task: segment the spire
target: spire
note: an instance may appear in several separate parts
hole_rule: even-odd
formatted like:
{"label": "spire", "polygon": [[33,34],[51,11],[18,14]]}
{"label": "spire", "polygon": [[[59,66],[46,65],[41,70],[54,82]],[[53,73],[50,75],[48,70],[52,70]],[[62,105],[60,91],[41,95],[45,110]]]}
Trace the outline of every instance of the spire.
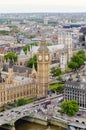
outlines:
{"label": "spire", "polygon": [[46,41],[45,40],[41,40],[41,45],[46,45]]}
{"label": "spire", "polygon": [[36,70],[33,62],[33,71],[37,71]]}
{"label": "spire", "polygon": [[13,68],[13,60],[10,60],[9,63],[9,68]]}
{"label": "spire", "polygon": [[27,56],[28,54],[28,47],[27,49]]}
{"label": "spire", "polygon": [[36,72],[34,64],[33,65],[32,72],[31,76],[34,78],[36,78],[37,72]]}
{"label": "spire", "polygon": [[21,56],[25,56],[25,54],[23,50],[23,48],[20,53]]}

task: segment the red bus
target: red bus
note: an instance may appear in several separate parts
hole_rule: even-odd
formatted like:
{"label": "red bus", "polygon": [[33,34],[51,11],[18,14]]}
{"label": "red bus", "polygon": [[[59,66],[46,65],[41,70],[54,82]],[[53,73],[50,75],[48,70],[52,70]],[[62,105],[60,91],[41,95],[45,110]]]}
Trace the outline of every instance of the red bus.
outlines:
{"label": "red bus", "polygon": [[48,100],[44,102],[46,105],[50,105],[51,104],[51,100]]}

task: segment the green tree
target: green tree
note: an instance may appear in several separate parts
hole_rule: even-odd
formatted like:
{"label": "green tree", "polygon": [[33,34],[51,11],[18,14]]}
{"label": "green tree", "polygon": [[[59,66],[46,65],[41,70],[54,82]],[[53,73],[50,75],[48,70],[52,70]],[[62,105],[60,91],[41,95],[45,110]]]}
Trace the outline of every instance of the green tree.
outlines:
{"label": "green tree", "polygon": [[84,64],[84,60],[82,58],[81,59],[79,55],[75,55],[72,57],[72,61],[76,63],[77,63],[77,67],[80,68],[82,64],[83,65]]}
{"label": "green tree", "polygon": [[62,76],[60,74],[57,79],[60,81],[62,81]]}
{"label": "green tree", "polygon": [[78,68],[78,64],[75,62],[72,61],[68,63],[68,67],[72,69],[72,70],[76,70]]}
{"label": "green tree", "polygon": [[58,82],[56,83],[55,83],[50,86],[50,90],[54,92],[59,92],[59,93],[63,91],[64,89],[64,83],[62,82]]}
{"label": "green tree", "polygon": [[29,45],[33,46],[38,46],[39,45],[38,42],[34,42]]}
{"label": "green tree", "polygon": [[75,56],[74,54],[73,57],[72,57],[70,62],[68,63],[68,67],[72,69],[76,69],[75,70],[81,67],[84,63],[85,60],[86,62],[86,58],[85,53],[82,49],[81,51],[77,52]]}
{"label": "green tree", "polygon": [[61,112],[62,112],[68,115],[69,116],[73,116],[79,111],[79,107],[77,101],[75,100],[68,100],[70,101],[66,101],[62,102],[61,107]]}
{"label": "green tree", "polygon": [[29,38],[35,38],[35,35],[30,35]]}
{"label": "green tree", "polygon": [[37,42],[33,42],[33,43],[28,44],[23,47],[23,51],[24,51],[26,55],[27,52],[27,48],[30,52],[30,45],[31,47],[34,46],[38,46],[38,43]]}
{"label": "green tree", "polygon": [[77,55],[81,55],[85,56],[85,52],[82,50],[81,50],[77,52]]}
{"label": "green tree", "polygon": [[5,35],[9,35],[10,33],[10,31],[2,30],[0,30],[0,34]]}
{"label": "green tree", "polygon": [[61,73],[61,69],[60,68],[52,67],[51,70],[51,74],[54,76],[59,76]]}
{"label": "green tree", "polygon": [[7,60],[5,61],[12,60],[15,62],[17,61],[18,57],[14,52],[9,52],[4,56],[4,60],[5,59]]}
{"label": "green tree", "polygon": [[86,58],[85,53],[82,49],[81,51],[79,51],[78,50],[77,55],[85,61],[86,61]]}
{"label": "green tree", "polygon": [[27,52],[27,48],[29,52],[30,50],[30,44],[28,44],[23,47],[23,51],[24,51],[26,55]]}
{"label": "green tree", "polygon": [[26,104],[26,100],[22,98],[20,99],[18,99],[17,104],[17,106],[21,106]]}
{"label": "green tree", "polygon": [[31,57],[28,62],[28,65],[27,66],[31,68],[33,67],[33,63],[34,64],[36,71],[37,69],[37,55],[34,55],[32,59]]}

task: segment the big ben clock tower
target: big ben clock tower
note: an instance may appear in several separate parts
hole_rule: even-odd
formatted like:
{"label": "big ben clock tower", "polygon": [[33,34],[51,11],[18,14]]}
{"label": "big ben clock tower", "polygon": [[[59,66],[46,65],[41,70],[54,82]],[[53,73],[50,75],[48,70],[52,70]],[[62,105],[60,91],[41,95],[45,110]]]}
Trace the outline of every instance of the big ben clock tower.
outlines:
{"label": "big ben clock tower", "polygon": [[40,47],[39,47],[37,55],[37,72],[38,86],[38,97],[45,97],[46,96],[49,89],[50,74],[50,54],[49,50],[46,45],[46,41],[41,41]]}

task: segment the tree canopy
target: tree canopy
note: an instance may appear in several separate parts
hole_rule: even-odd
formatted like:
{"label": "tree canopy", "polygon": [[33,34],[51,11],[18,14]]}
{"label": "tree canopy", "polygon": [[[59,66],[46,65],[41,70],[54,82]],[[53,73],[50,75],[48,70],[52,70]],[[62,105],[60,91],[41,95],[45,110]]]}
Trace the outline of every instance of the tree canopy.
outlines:
{"label": "tree canopy", "polygon": [[53,67],[52,66],[51,71],[52,76],[59,76],[61,73],[61,69],[59,68]]}
{"label": "tree canopy", "polygon": [[78,52],[74,55],[73,56],[72,58],[71,56],[71,60],[68,64],[68,67],[72,69],[73,70],[75,70],[81,67],[84,63],[85,60],[86,62],[86,59],[85,52],[82,50]]}
{"label": "tree canopy", "polygon": [[15,62],[17,61],[18,57],[14,52],[9,52],[4,56],[4,60],[5,59],[7,60],[5,61],[12,60]]}
{"label": "tree canopy", "polygon": [[26,104],[26,100],[22,98],[20,99],[18,99],[17,104],[17,106],[21,106]]}
{"label": "tree canopy", "polygon": [[28,44],[23,47],[23,51],[24,51],[26,55],[27,52],[27,48],[29,52],[30,50],[30,45]]}
{"label": "tree canopy", "polygon": [[23,47],[23,51],[24,51],[26,55],[27,52],[27,48],[30,52],[30,46],[38,46],[38,43],[37,42],[33,42],[33,43],[28,44]]}
{"label": "tree canopy", "polygon": [[64,89],[64,83],[62,82],[59,82],[51,84],[50,89],[51,91],[56,92],[54,91],[58,92],[62,92]]}
{"label": "tree canopy", "polygon": [[69,116],[73,116],[79,111],[79,107],[77,101],[75,100],[68,100],[70,101],[66,101],[62,102],[61,107],[61,112],[62,112],[68,115]]}
{"label": "tree canopy", "polygon": [[33,63],[34,64],[36,71],[37,69],[37,55],[34,55],[32,59],[31,57],[28,62],[27,66],[31,68],[33,67]]}
{"label": "tree canopy", "polygon": [[19,100],[18,98],[17,105],[17,106],[21,106],[32,102],[35,100],[33,99],[28,99],[20,98]]}

